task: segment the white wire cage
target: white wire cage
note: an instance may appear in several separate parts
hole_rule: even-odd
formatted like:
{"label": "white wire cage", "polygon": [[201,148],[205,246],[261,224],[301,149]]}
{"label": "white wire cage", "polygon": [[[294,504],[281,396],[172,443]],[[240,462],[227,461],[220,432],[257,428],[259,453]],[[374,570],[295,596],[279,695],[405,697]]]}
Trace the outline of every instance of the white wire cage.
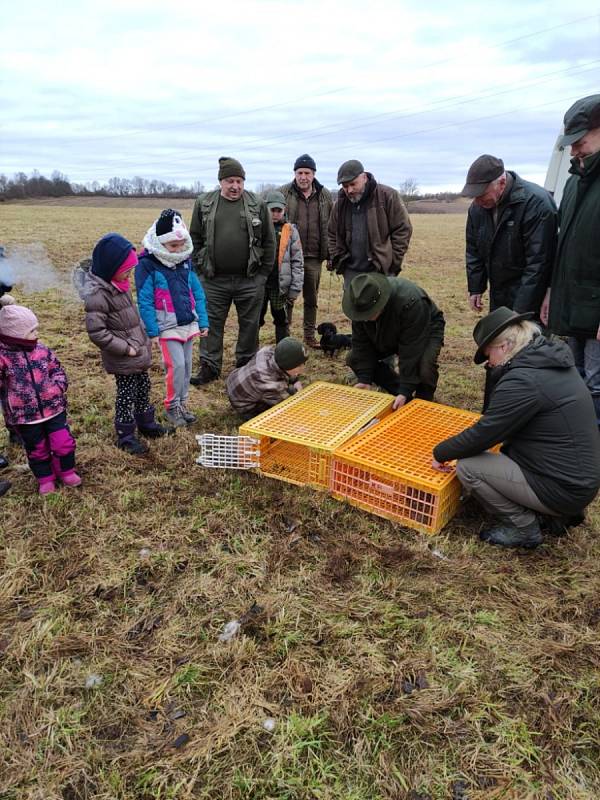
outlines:
{"label": "white wire cage", "polygon": [[230,436],[206,433],[195,436],[200,448],[200,454],[195,463],[202,466],[212,468],[245,469],[259,468],[260,464],[260,440],[247,436],[234,435]]}

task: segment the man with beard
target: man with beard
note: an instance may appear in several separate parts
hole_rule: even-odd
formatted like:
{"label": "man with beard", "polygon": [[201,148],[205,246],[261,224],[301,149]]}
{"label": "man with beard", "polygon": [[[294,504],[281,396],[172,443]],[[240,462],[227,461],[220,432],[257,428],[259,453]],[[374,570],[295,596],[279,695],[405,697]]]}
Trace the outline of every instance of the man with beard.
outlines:
{"label": "man with beard", "polygon": [[400,272],[404,256],[408,248],[412,232],[412,226],[406,209],[398,192],[391,187],[378,183],[371,173],[365,171],[361,161],[349,160],[342,164],[338,171],[337,180],[341,187],[330,217],[328,230],[329,248],[329,268],[344,276],[344,288],[347,289],[353,278],[363,273],[377,272],[394,277]]}

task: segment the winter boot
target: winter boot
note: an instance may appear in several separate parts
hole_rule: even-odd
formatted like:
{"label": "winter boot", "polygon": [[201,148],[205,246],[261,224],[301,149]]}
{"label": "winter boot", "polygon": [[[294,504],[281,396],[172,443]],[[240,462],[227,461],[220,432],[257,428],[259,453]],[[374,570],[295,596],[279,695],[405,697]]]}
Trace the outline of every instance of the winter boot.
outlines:
{"label": "winter boot", "polygon": [[148,447],[145,443],[141,442],[136,438],[135,433],[136,428],[135,423],[115,423],[117,435],[117,447],[133,455],[141,455],[148,452]]}
{"label": "winter boot", "polygon": [[176,404],[167,409],[165,413],[168,421],[176,428],[183,427],[187,424],[185,417],[183,413],[181,405]]}
{"label": "winter boot", "polygon": [[56,486],[54,478],[54,475],[38,478],[39,490],[39,495],[45,495],[50,494],[56,492]]}
{"label": "winter boot", "polygon": [[11,487],[11,483],[9,481],[5,480],[0,480],[0,496],[6,494]]}
{"label": "winter boot", "polygon": [[569,528],[577,526],[584,522],[585,518],[583,514],[575,514],[570,516],[564,515],[557,516],[545,515],[539,514],[538,519],[542,531],[553,536],[562,537],[567,535]]}
{"label": "winter boot", "polygon": [[219,378],[219,374],[217,370],[206,362],[207,361],[202,360],[199,372],[190,378],[190,385],[199,386],[205,385]]}
{"label": "winter boot", "polygon": [[174,433],[174,428],[162,426],[155,419],[155,409],[151,405],[145,412],[135,415],[135,418],[139,433],[148,438],[157,438]]}
{"label": "winter boot", "polygon": [[287,324],[283,324],[277,325],[276,323],[275,328],[275,335],[276,343],[278,343],[284,338],[289,337],[290,333],[289,332],[289,327]]}
{"label": "winter boot", "polygon": [[0,455],[0,469],[4,469],[9,466],[9,462],[7,458],[3,455]]}
{"label": "winter boot", "polygon": [[537,520],[524,527],[518,528],[508,521],[502,524],[493,527],[480,533],[480,539],[489,543],[504,547],[521,547],[531,549],[535,548],[543,542],[543,538],[539,524]]}
{"label": "winter boot", "polygon": [[185,421],[189,425],[194,424],[197,420],[197,416],[187,409],[185,403],[181,403],[180,407],[181,413]]}
{"label": "winter boot", "polygon": [[71,488],[80,486],[82,484],[82,480],[80,476],[73,470],[69,470],[62,473],[61,478],[63,485]]}

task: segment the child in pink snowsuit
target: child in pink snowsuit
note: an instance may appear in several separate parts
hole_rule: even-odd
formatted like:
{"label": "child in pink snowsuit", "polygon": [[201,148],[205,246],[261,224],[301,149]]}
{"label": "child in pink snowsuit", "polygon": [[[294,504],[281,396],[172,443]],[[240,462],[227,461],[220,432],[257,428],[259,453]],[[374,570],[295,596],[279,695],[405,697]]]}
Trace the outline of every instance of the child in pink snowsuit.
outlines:
{"label": "child in pink snowsuit", "polygon": [[66,400],[67,380],[65,372],[52,350],[37,341],[38,321],[31,309],[18,305],[6,305],[0,309],[0,398],[7,424],[17,429],[26,451],[29,465],[38,482],[40,495],[55,492],[57,478],[67,487],[79,486],[82,480],[75,471],[75,441],[69,429],[66,416]]}

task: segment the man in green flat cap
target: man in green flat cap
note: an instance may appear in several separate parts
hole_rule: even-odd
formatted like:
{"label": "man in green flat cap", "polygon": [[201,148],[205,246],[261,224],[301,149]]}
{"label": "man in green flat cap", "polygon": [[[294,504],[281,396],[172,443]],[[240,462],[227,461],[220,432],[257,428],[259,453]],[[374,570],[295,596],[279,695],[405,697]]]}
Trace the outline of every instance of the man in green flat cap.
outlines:
{"label": "man in green flat cap", "polygon": [[[415,397],[432,401],[438,383],[438,357],[443,344],[445,321],[442,313],[422,288],[405,278],[389,277],[377,272],[371,272],[354,277],[344,293],[342,305],[345,314],[352,322],[352,348],[347,358],[347,363],[357,375],[357,388],[371,388],[372,383],[396,396],[393,406],[394,411]],[[398,370],[391,364],[395,356],[398,360]]]}

